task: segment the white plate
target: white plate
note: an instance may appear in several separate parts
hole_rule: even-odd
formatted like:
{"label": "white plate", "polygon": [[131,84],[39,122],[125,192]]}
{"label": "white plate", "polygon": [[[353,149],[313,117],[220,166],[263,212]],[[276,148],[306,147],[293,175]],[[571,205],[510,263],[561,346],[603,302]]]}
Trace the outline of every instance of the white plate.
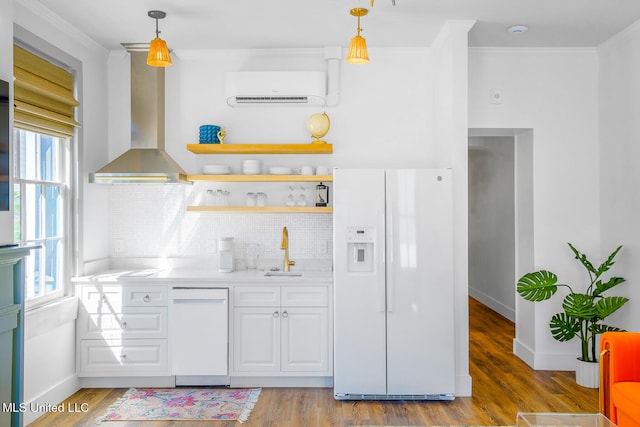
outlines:
{"label": "white plate", "polygon": [[287,175],[292,174],[292,169],[289,167],[271,167],[269,171],[270,171],[270,174],[279,175]]}
{"label": "white plate", "polygon": [[205,165],[203,168],[203,173],[206,174],[229,174],[231,171],[230,166],[226,165]]}

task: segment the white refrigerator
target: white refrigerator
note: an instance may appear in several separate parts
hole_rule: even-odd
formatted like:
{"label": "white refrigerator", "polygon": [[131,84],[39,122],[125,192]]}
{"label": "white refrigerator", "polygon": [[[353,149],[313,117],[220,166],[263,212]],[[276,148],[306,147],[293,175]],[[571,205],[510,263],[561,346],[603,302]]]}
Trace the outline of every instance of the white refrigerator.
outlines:
{"label": "white refrigerator", "polygon": [[334,238],[334,398],[340,400],[454,400],[455,380],[453,264],[453,218],[452,173],[450,169],[336,169],[334,173],[333,233]]}

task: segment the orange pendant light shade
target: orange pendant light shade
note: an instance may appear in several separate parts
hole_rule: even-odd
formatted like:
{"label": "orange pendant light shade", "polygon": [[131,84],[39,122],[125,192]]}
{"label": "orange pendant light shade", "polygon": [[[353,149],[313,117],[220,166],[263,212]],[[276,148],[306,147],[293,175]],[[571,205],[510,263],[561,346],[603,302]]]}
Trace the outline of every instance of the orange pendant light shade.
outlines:
{"label": "orange pendant light shade", "polygon": [[169,50],[165,41],[159,38],[154,38],[150,43],[148,55],[147,60],[147,64],[151,66],[160,67],[165,67],[171,65],[172,63],[170,55]]}
{"label": "orange pendant light shade", "polygon": [[369,62],[369,59],[366,44],[366,40],[358,34],[351,41],[349,51],[346,60],[348,63],[355,64],[365,64]]}
{"label": "orange pendant light shade", "polygon": [[158,20],[166,17],[165,11],[155,10],[148,11],[148,16],[155,20],[156,24],[156,38],[150,42],[147,60],[147,64],[150,66],[159,67],[165,67],[171,65],[172,63],[168,47],[165,41],[159,38],[160,32],[158,26]]}
{"label": "orange pendant light shade", "polygon": [[365,16],[368,12],[368,10],[364,8],[356,8],[351,9],[350,14],[358,18],[358,23],[357,34],[351,41],[348,55],[347,56],[346,61],[351,64],[365,64],[369,62],[368,51],[367,52],[366,40],[360,36],[361,29],[360,26],[360,17]]}

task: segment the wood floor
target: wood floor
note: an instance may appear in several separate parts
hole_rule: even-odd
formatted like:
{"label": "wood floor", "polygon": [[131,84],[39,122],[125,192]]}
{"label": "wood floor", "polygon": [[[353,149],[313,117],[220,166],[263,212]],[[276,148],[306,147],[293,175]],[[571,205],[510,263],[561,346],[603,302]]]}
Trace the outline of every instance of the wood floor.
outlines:
{"label": "wood floor", "polygon": [[[244,425],[248,427],[287,426],[313,427],[318,426],[402,425],[411,426],[469,426],[514,425],[517,412],[569,412],[598,413],[598,391],[577,386],[573,372],[546,371],[534,371],[512,354],[512,342],[514,335],[514,324],[470,298],[470,374],[473,380],[473,397],[458,397],[452,402],[340,402],[333,400],[332,389],[297,389],[265,388],[249,419]],[[71,404],[88,404],[89,412],[81,414],[65,413],[61,414],[49,413],[36,420],[30,427],[84,427],[95,426],[95,419],[104,413],[107,407],[123,394],[126,389],[82,389],[65,401]],[[201,427],[208,425],[219,427],[239,426],[238,422],[204,422],[200,421],[166,422],[118,422],[116,427]]]}

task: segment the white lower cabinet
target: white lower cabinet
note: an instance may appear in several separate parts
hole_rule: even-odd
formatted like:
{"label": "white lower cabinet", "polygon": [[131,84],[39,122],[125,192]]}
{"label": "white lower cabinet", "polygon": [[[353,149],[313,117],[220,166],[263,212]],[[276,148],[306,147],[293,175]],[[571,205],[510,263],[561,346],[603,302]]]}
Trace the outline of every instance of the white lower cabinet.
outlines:
{"label": "white lower cabinet", "polygon": [[264,308],[258,307],[234,307],[234,370],[238,372],[269,372],[274,373],[280,371],[279,354],[280,330],[279,307],[268,307]]}
{"label": "white lower cabinet", "polygon": [[126,284],[108,285],[82,284],[76,286],[76,293],[80,298],[79,311],[77,323],[77,334],[78,346],[77,353],[78,377],[140,376],[165,376],[170,375],[168,351],[168,329],[167,286],[162,284],[144,285],[132,285]]}
{"label": "white lower cabinet", "polygon": [[284,310],[282,314],[283,318],[281,322],[281,370],[288,372],[326,372],[328,368],[328,316],[326,307],[306,308],[291,307]]}
{"label": "white lower cabinet", "polygon": [[235,375],[252,374],[268,375],[287,374],[305,376],[312,375],[331,376],[328,301],[328,288],[324,286],[272,286],[266,287],[236,286],[234,290],[234,322],[233,369]]}
{"label": "white lower cabinet", "polygon": [[[332,384],[332,351],[331,284],[237,284],[229,285],[229,310],[220,311],[220,317],[211,318],[211,323],[203,323],[202,319],[211,317],[209,308],[196,301],[190,306],[191,295],[185,295],[186,303],[177,304],[178,296],[169,283],[125,283],[77,283],[75,291],[80,300],[77,324],[77,375],[90,386],[174,386],[179,377],[192,381],[196,377],[225,377],[232,385],[328,387]],[[204,355],[211,346],[223,350],[219,359]],[[220,335],[212,338],[210,331],[217,328]],[[221,360],[214,370],[209,369],[215,360]],[[190,316],[196,319],[184,323]]]}

